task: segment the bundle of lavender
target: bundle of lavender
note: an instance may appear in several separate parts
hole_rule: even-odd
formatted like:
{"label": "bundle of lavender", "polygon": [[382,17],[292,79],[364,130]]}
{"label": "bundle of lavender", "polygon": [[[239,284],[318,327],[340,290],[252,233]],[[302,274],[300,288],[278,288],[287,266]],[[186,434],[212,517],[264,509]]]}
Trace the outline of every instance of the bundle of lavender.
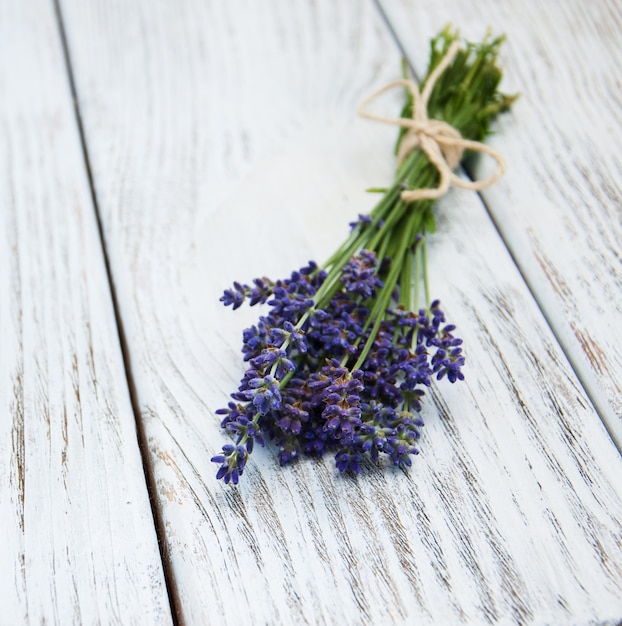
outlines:
{"label": "bundle of lavender", "polygon": [[[477,189],[493,182],[504,171],[501,156],[479,142],[489,134],[490,122],[514,100],[497,89],[503,73],[495,64],[502,38],[488,39],[478,44],[459,41],[458,35],[447,29],[432,40],[429,70],[421,92],[415,83],[404,78],[385,87],[364,102],[361,115],[401,126],[396,149],[400,162],[395,181],[371,212],[353,223],[350,235],[321,268],[313,261],[284,280],[255,279],[251,285],[237,283],[220,298],[226,306],[267,304],[267,313],[243,333],[243,355],[249,366],[227,408],[217,411],[223,416],[222,427],[235,438],[211,459],[218,464],[217,478],[237,484],[255,444],[273,440],[282,466],[302,455],[318,457],[333,451],[340,472],[358,473],[365,455],[375,462],[382,455],[399,468],[409,467],[420,437],[422,397],[433,379],[463,380],[462,340],[454,335],[455,326],[447,323],[438,300],[431,300],[427,276],[426,236],[435,231],[433,200],[446,192],[450,184]],[[499,162],[497,172],[487,181],[465,182],[452,174],[465,149],[488,152]],[[400,118],[391,119],[367,113],[365,108],[376,95],[396,86],[406,87],[406,100]]]}

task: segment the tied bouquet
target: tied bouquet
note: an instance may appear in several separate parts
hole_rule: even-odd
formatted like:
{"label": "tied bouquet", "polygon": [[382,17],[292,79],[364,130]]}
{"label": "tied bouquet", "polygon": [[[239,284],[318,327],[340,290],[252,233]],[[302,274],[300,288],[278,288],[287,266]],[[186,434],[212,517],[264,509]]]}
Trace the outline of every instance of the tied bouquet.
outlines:
{"label": "tied bouquet", "polygon": [[[492,183],[503,173],[503,161],[495,151],[480,142],[489,134],[491,121],[510,106],[514,98],[498,91],[502,73],[496,62],[502,38],[487,38],[481,43],[462,42],[456,33],[447,28],[432,40],[429,69],[421,89],[405,76],[366,98],[359,112],[365,117],[400,126],[396,150],[399,164],[393,186],[379,191],[384,195],[371,212],[352,223],[349,236],[321,267],[312,261],[283,280],[256,278],[251,285],[236,283],[220,298],[225,306],[265,305],[266,311],[253,326],[243,331],[242,353],[248,367],[228,406],[216,412],[222,416],[222,428],[234,438],[211,460],[218,464],[217,478],[237,485],[255,445],[273,441],[282,466],[303,455],[319,457],[331,451],[340,472],[359,473],[364,456],[376,461],[382,456],[399,468],[410,467],[423,424],[419,416],[426,387],[445,377],[451,383],[464,379],[462,340],[455,335],[455,325],[447,323],[439,301],[431,299],[427,275],[427,236],[435,231],[434,200],[445,193],[451,184],[478,190]],[[465,151],[486,152],[498,161],[497,171],[487,181],[464,181],[453,174]],[[398,86],[405,87],[405,102],[399,118],[388,118],[366,112],[367,105],[382,92]]]}

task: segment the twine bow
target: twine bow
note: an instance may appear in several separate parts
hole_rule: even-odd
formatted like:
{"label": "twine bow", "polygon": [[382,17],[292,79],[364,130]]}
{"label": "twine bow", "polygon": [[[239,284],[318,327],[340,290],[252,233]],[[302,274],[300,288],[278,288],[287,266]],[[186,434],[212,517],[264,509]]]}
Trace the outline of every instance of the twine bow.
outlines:
{"label": "twine bow", "polygon": [[[396,125],[408,129],[402,139],[398,153],[398,161],[403,161],[413,149],[419,148],[437,169],[441,177],[437,188],[410,189],[402,191],[401,198],[406,202],[427,199],[436,199],[446,194],[452,184],[458,187],[477,191],[488,187],[495,183],[505,172],[505,163],[500,153],[481,142],[464,139],[457,130],[445,121],[429,118],[427,110],[428,102],[436,81],[454,59],[459,48],[459,42],[453,42],[445,55],[429,76],[422,91],[414,81],[406,79],[396,80],[384,86],[363,100],[358,109],[358,114],[368,119]],[[412,118],[392,118],[370,113],[365,110],[369,103],[385,92],[398,86],[408,88],[413,97],[413,111]],[[453,173],[461,160],[463,153],[466,149],[488,154],[497,161],[497,169],[492,175],[482,181],[469,181],[461,179]]]}

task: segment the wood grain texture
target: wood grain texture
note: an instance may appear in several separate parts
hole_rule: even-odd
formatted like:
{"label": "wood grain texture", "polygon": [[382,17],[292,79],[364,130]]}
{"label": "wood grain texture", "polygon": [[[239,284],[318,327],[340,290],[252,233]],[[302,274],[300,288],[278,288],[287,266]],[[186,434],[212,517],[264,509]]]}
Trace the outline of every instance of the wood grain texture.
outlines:
{"label": "wood grain texture", "polygon": [[0,554],[1,623],[12,626],[24,624],[107,624],[170,623],[170,612],[136,436],[136,427],[130,403],[106,274],[53,6],[50,2],[27,0],[20,2],[0,2],[0,290]]}
{"label": "wood grain texture", "polygon": [[[411,35],[413,28],[431,34],[448,21],[460,26],[467,37],[480,38],[483,30],[482,14],[498,33],[506,33],[508,38],[504,55],[508,89],[522,95],[501,126],[508,130],[491,139],[490,143],[504,154],[511,167],[501,183],[482,194],[504,239],[619,448],[622,450],[622,169],[619,147],[622,143],[621,84],[622,49],[618,43],[622,25],[622,4],[617,0],[574,1],[543,3],[533,0],[521,3],[486,0],[478,3],[476,13],[469,4],[455,0],[440,3],[431,1],[382,0],[382,5],[418,72],[425,71],[426,53]],[[475,176],[483,176],[489,164],[479,161],[474,166]]]}
{"label": "wood grain texture", "polygon": [[[322,257],[346,234],[348,221],[375,201],[361,190],[391,180],[393,131],[353,117],[361,97],[399,73],[399,54],[372,2],[205,3],[99,2],[63,0],[62,4],[105,235],[128,338],[133,373],[155,473],[179,612],[185,623],[342,623],[587,623],[622,616],[622,461],[477,197],[467,192],[454,192],[440,203],[439,232],[431,246],[432,285],[465,339],[469,366],[465,385],[436,387],[427,399],[422,451],[409,474],[369,466],[357,480],[337,476],[331,458],[280,469],[271,450],[258,449],[237,490],[217,484],[210,459],[223,440],[215,410],[223,405],[244,370],[239,353],[241,328],[255,318],[256,311],[223,311],[216,300],[233,278],[247,280],[258,274],[284,275],[311,257]],[[425,50],[429,34],[415,29],[412,35]]]}

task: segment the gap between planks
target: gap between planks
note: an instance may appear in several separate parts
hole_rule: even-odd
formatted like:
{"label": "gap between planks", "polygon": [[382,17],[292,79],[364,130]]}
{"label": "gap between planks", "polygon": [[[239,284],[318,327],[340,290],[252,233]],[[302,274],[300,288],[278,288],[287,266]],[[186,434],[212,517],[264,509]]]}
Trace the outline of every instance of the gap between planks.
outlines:
{"label": "gap between planks", "polygon": [[[613,431],[608,425],[600,406],[591,389],[571,353],[556,330],[541,301],[518,261],[482,193],[476,191],[479,200],[486,212],[497,234],[502,242],[521,278],[556,341],[586,394],[591,404],[602,423],[610,438],[618,450],[622,455],[622,440],[616,437]],[[407,63],[410,72],[419,83],[421,80],[414,68],[414,66],[388,16],[384,10],[379,0],[372,0],[382,20],[400,52]],[[475,180],[471,167],[462,163],[460,168],[471,181]]]}
{"label": "gap between planks", "polygon": [[105,237],[92,171],[77,94],[71,57],[67,40],[62,11],[59,0],[53,0],[54,8],[73,105],[76,123],[96,221],[100,243],[114,314],[129,396],[135,421],[137,437],[149,500],[156,533],[171,615],[175,626],[183,626],[181,603],[171,564],[166,549],[167,544],[163,517],[160,509],[156,483],[147,438],[143,424],[131,367],[131,360],[119,306],[117,293],[112,275]]}

